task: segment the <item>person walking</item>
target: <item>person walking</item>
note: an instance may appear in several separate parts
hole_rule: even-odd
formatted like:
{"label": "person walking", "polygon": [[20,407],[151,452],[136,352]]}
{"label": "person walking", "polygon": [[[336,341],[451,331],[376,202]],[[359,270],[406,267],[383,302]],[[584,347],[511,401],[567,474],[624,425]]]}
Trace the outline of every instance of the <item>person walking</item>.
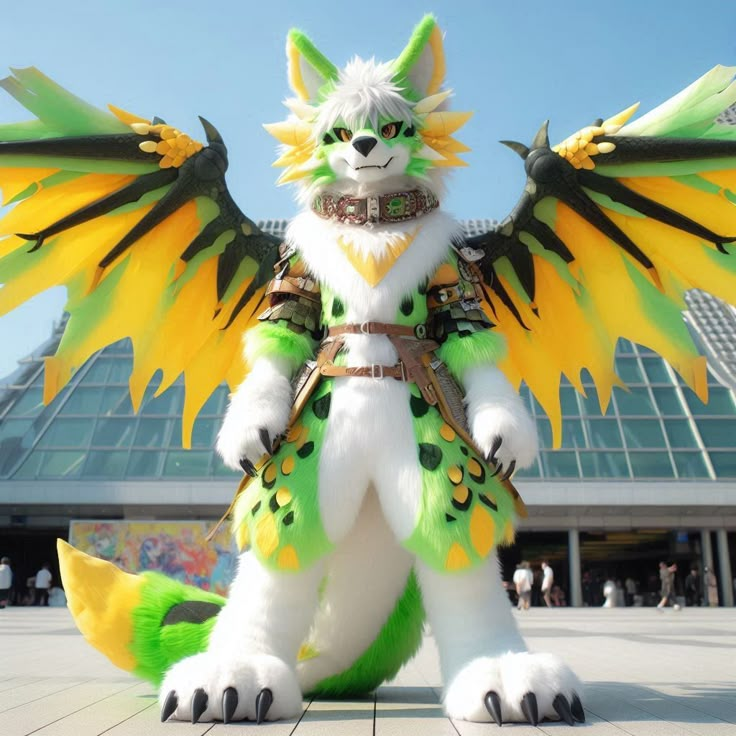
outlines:
{"label": "person walking", "polygon": [[553,570],[546,561],[542,561],[543,580],[542,580],[541,589],[544,601],[547,606],[552,608],[551,593],[554,582],[554,572]]}
{"label": "person walking", "polygon": [[685,579],[685,591],[686,605],[691,606],[701,606],[702,602],[702,581],[697,568],[693,566]]}
{"label": "person walking", "polygon": [[34,605],[39,606],[39,605],[48,606],[48,599],[49,591],[53,577],[50,571],[50,566],[48,563],[44,563],[41,570],[36,573],[34,586],[35,590],[35,596]]}
{"label": "person walking", "polygon": [[674,595],[674,576],[677,569],[676,563],[669,566],[663,561],[659,563],[660,589],[661,600],[657,606],[657,610],[661,610],[671,602],[675,611],[680,610],[680,606],[676,602]]}
{"label": "person walking", "polygon": [[713,607],[717,607],[719,604],[717,584],[717,578],[711,569],[707,565],[704,569],[704,580],[706,592],[706,605]]}
{"label": "person walking", "polygon": [[11,567],[11,559],[5,556],[0,559],[0,609],[4,609],[9,604],[13,581],[13,575]]}
{"label": "person walking", "polygon": [[628,608],[634,605],[634,601],[637,590],[637,585],[634,579],[630,575],[624,580],[625,598],[625,604]]}
{"label": "person walking", "polygon": [[513,577],[513,583],[515,584],[518,597],[518,604],[517,606],[519,610],[528,610],[530,606],[533,580],[533,574],[528,561],[522,561],[517,567]]}

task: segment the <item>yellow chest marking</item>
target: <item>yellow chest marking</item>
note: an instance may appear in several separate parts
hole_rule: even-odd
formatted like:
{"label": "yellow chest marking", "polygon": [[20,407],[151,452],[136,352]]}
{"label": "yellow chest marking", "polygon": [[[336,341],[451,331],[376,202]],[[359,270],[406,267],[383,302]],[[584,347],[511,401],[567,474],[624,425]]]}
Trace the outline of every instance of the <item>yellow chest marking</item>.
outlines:
{"label": "yellow chest marking", "polygon": [[338,240],[338,245],[353,267],[364,279],[369,284],[374,288],[382,280],[394,265],[398,259],[407,249],[413,241],[419,231],[418,227],[414,232],[409,233],[387,245],[386,251],[378,256],[359,252],[353,243],[341,236]]}

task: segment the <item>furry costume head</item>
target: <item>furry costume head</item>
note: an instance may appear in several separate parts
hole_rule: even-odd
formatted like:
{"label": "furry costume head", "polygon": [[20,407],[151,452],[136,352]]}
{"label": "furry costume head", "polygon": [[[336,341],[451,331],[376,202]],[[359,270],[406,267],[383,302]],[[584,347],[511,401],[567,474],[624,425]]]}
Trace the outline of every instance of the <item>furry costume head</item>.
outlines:
{"label": "furry costume head", "polygon": [[274,164],[286,168],[278,183],[299,181],[303,194],[326,188],[341,193],[389,191],[414,186],[412,179],[423,179],[423,185],[438,193],[441,171],[449,167],[466,165],[456,154],[470,150],[450,136],[469,119],[471,113],[449,112],[445,109],[451,90],[441,90],[445,69],[441,32],[433,16],[428,15],[417,26],[407,46],[397,59],[386,63],[354,58],[341,70],[337,69],[301,31],[293,30],[288,34],[287,47],[290,85],[296,96],[285,103],[292,113],[286,121],[264,127],[283,144],[282,155]]}

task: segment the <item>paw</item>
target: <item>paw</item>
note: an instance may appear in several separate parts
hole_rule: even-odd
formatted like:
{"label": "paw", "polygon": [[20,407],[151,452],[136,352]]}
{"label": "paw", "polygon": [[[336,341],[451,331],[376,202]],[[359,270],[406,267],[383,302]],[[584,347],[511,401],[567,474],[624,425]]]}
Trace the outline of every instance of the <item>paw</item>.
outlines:
{"label": "paw", "polygon": [[197,722],[222,721],[226,723],[235,721],[250,720],[260,723],[266,720],[278,720],[297,716],[302,711],[302,696],[294,673],[282,660],[268,655],[244,656],[240,661],[229,661],[221,656],[204,653],[186,658],[172,667],[165,677],[160,689],[159,700],[162,722],[170,719]]}
{"label": "paw", "polygon": [[447,686],[444,701],[445,710],[449,718],[480,722],[494,721],[500,725],[504,722],[515,721],[528,722],[535,725],[545,718],[564,721],[573,726],[575,721],[583,722],[585,718],[579,695],[582,691],[581,683],[571,670],[558,658],[549,654],[524,653],[508,653],[497,658],[483,657],[473,660],[462,669]]}
{"label": "paw", "polygon": [[291,385],[286,377],[267,364],[257,366],[233,395],[217,438],[217,450],[226,465],[235,470],[241,468],[250,475],[255,475],[255,463],[265,454],[270,454],[273,442],[286,429],[291,409]]}

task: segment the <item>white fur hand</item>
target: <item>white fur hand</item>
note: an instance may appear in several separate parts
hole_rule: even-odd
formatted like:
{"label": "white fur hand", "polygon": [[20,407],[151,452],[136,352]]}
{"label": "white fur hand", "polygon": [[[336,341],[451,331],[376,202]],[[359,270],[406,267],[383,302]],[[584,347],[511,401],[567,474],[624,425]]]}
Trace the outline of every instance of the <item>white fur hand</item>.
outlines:
{"label": "white fur hand", "polygon": [[471,435],[485,456],[498,464],[502,475],[512,472],[516,468],[528,467],[533,461],[538,451],[538,441],[535,425],[521,399],[498,369],[491,367],[477,367],[469,370],[465,376],[467,413]]}
{"label": "white fur hand", "polygon": [[217,440],[217,450],[226,465],[233,469],[243,468],[247,472],[263,454],[270,451],[270,445],[277,436],[283,433],[287,425],[291,409],[292,397],[291,385],[280,362],[268,359],[259,359],[246,379],[232,396]]}

